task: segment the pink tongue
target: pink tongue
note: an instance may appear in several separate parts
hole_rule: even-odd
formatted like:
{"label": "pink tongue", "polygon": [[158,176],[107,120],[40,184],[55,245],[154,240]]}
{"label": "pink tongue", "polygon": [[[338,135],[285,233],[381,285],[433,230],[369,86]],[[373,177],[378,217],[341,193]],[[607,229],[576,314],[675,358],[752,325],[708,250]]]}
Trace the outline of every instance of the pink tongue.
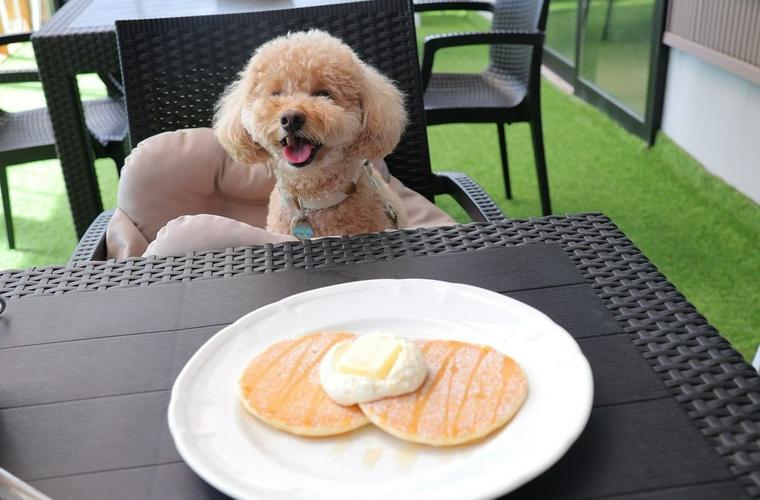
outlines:
{"label": "pink tongue", "polygon": [[298,143],[294,145],[288,145],[283,148],[283,153],[287,161],[294,164],[299,164],[308,160],[314,147],[308,143],[304,142],[302,143]]}

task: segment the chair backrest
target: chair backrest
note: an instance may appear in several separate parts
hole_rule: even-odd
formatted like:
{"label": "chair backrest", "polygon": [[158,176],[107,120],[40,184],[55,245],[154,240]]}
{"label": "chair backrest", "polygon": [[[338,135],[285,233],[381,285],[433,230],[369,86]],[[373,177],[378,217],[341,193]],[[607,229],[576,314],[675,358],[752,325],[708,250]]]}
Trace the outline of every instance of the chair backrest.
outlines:
{"label": "chair backrest", "polygon": [[256,48],[268,40],[291,31],[318,28],[337,36],[354,49],[361,58],[395,81],[406,97],[406,107],[410,119],[406,131],[394,153],[386,159],[391,172],[407,186],[433,200],[433,177],[431,173],[413,15],[410,0],[374,0],[303,8],[220,15],[116,22],[116,26],[132,145],[158,133],[186,128],[211,126],[214,106],[222,92],[236,77]]}
{"label": "chair backrest", "polygon": [[[492,26],[493,30],[523,31],[528,32],[545,30],[548,11],[549,0],[495,0]],[[531,71],[534,60],[533,47],[525,45],[512,45],[498,44],[490,46],[490,61],[489,70],[516,90],[526,91],[531,77]],[[535,61],[539,65],[541,60]]]}

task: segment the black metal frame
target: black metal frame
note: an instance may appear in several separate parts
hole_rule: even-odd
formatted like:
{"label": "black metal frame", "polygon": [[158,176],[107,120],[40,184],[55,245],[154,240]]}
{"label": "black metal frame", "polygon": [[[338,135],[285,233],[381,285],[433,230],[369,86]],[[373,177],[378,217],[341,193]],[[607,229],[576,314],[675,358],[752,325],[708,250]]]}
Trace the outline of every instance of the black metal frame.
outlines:
{"label": "black metal frame", "polygon": [[667,14],[667,0],[655,0],[650,52],[650,61],[645,114],[643,118],[614,97],[580,76],[578,66],[581,56],[582,43],[585,21],[584,11],[589,0],[578,0],[578,12],[576,24],[575,61],[574,65],[547,45],[545,47],[545,65],[559,76],[573,85],[576,94],[613,118],[627,130],[645,140],[649,146],[653,145],[661,123],[667,67],[669,55],[668,47],[662,43]]}
{"label": "black metal frame", "polygon": [[[240,65],[246,62],[255,46],[241,46],[229,51],[224,62],[206,53],[202,86],[194,73],[190,76],[176,52],[188,53],[186,36],[199,41],[205,36],[217,37],[216,42],[220,43],[218,27],[238,26],[238,31],[230,30],[230,36],[223,41],[228,44],[236,37],[247,37],[245,43],[251,44],[254,37],[269,37],[280,33],[276,27],[283,28],[285,15],[288,19],[285,31],[304,28],[300,20],[309,20],[307,25],[328,28],[347,24],[349,16],[357,22],[338,35],[366,38],[376,35],[375,19],[397,34],[390,57],[374,54],[372,63],[399,73],[389,75],[400,84],[406,95],[410,121],[402,141],[387,161],[390,171],[410,188],[432,200],[435,195],[448,194],[460,203],[474,222],[496,222],[506,219],[500,209],[476,183],[464,175],[455,173],[433,173],[430,168],[417,53],[411,7],[406,0],[379,0],[371,3],[362,2],[288,10],[286,15],[282,10],[156,20],[118,21],[117,32],[126,94],[131,140],[136,142],[161,132],[176,129],[209,126],[217,96],[236,76]],[[70,263],[93,260],[105,260],[105,231],[110,215],[102,214],[87,231],[71,258]],[[147,72],[142,64],[147,60],[156,67]],[[193,71],[202,65],[193,53]],[[173,112],[180,106],[194,107],[189,111]],[[154,79],[153,71],[161,73],[161,83]],[[189,104],[187,94],[199,95]],[[392,35],[385,34],[379,44]],[[158,108],[169,113],[156,112]]]}

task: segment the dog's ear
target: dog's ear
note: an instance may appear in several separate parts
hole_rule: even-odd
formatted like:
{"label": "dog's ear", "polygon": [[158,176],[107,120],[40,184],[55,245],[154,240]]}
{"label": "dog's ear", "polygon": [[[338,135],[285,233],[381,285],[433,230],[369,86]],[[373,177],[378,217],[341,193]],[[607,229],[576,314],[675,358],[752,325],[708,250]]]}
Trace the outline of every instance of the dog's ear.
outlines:
{"label": "dog's ear", "polygon": [[362,122],[362,130],[357,141],[356,147],[365,159],[375,159],[382,158],[390,154],[397,145],[404,131],[407,119],[403,95],[390,80],[368,65],[361,63],[364,76],[364,84],[361,90],[361,104],[363,113]]}
{"label": "dog's ear", "polygon": [[250,85],[247,81],[247,77],[242,74],[240,78],[229,86],[217,104],[213,122],[214,132],[219,142],[232,158],[241,163],[252,164],[266,161],[271,155],[259,144],[252,139],[242,122],[242,112],[246,101],[249,97]]}

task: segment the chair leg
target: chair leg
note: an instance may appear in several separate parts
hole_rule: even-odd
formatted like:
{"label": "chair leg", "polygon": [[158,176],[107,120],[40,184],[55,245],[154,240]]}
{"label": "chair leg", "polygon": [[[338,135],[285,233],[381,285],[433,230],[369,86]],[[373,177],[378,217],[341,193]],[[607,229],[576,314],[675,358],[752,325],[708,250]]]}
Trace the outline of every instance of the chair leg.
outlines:
{"label": "chair leg", "polygon": [[501,159],[506,198],[508,199],[512,199],[512,194],[510,177],[509,172],[507,147],[504,123],[497,123]]}
{"label": "chair leg", "polygon": [[0,190],[2,197],[7,237],[10,250],[11,249],[15,249],[15,244],[14,231],[12,219],[10,200],[8,183],[7,178],[7,167],[0,164]]}
{"label": "chair leg", "polygon": [[536,169],[540,197],[543,216],[550,215],[552,211],[550,197],[543,141],[542,123],[541,119],[540,110],[532,115],[533,117],[530,122],[532,140],[533,144]]}

